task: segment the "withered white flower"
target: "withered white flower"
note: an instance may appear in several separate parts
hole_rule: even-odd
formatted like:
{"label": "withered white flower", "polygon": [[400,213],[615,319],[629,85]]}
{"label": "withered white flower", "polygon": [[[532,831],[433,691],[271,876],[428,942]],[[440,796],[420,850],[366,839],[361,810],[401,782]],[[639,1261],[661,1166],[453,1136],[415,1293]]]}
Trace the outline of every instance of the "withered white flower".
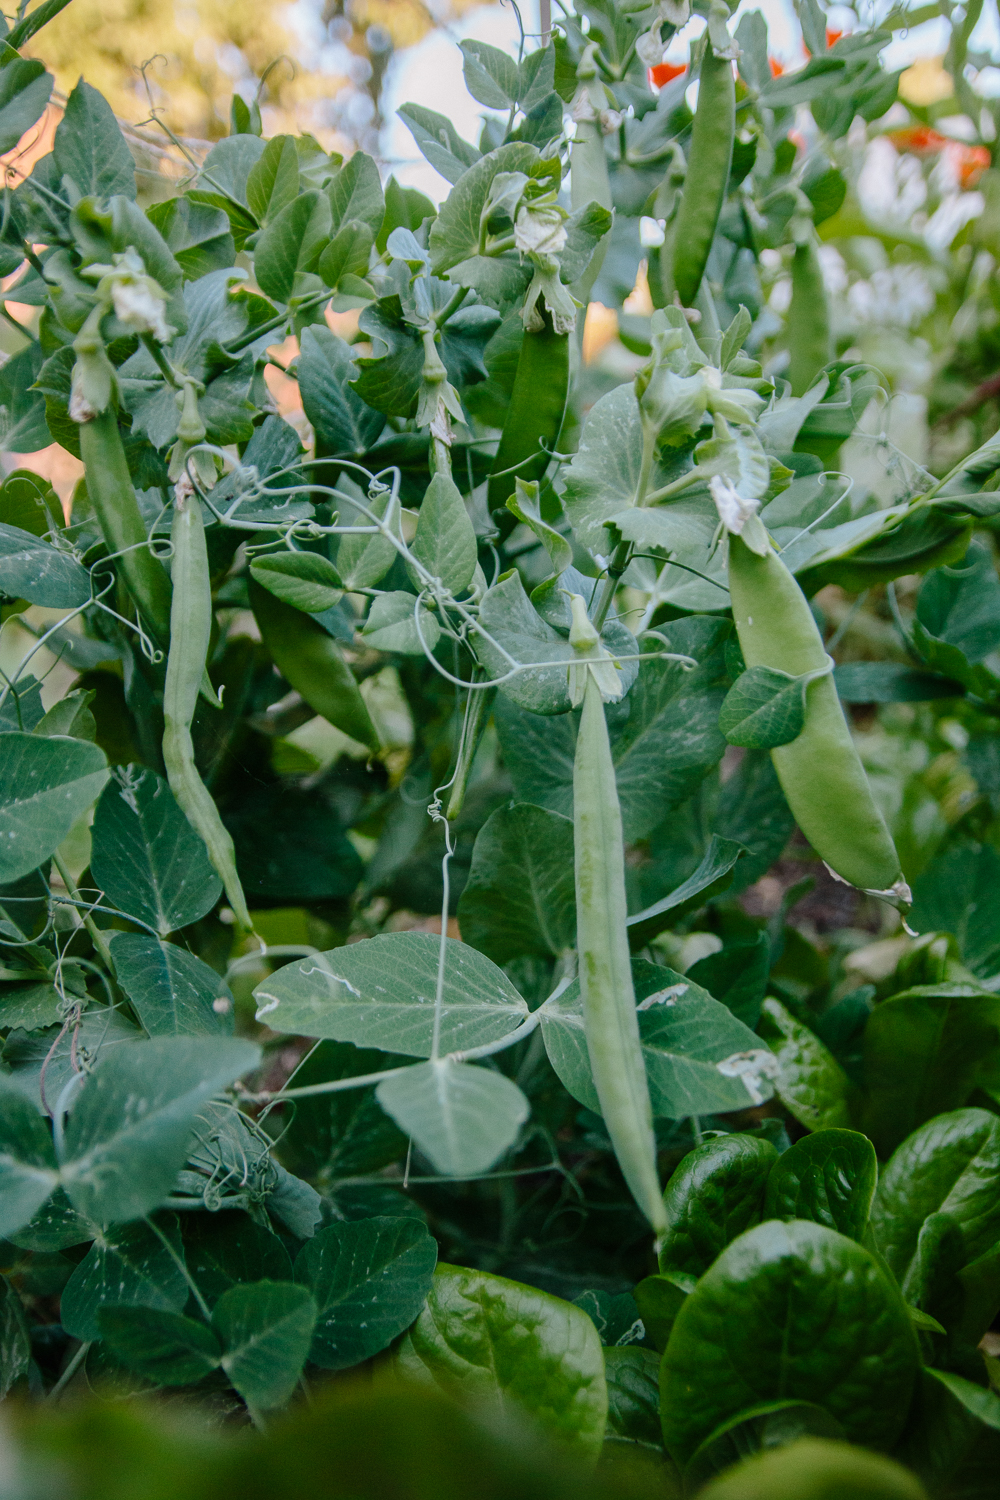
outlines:
{"label": "withered white flower", "polygon": [[564,249],[567,241],[564,212],[556,206],[540,206],[524,205],[518,213],[514,232],[516,249],[523,254],[537,253],[547,255],[557,255]]}
{"label": "withered white flower", "polygon": [[588,617],[586,603],[580,594],[571,594],[570,599],[572,621],[569,637],[569,643],[579,658],[567,668],[568,690],[571,703],[575,708],[583,702],[589,673],[593,675],[604,702],[617,702],[624,694],[620,666],[614,661],[601,642],[599,633]]}
{"label": "withered white flower", "polygon": [[720,476],[712,476],[709,480],[709,487],[721,521],[726,531],[731,534],[740,535],[748,521],[757,513],[760,507],[760,500],[742,498],[731,481]]}

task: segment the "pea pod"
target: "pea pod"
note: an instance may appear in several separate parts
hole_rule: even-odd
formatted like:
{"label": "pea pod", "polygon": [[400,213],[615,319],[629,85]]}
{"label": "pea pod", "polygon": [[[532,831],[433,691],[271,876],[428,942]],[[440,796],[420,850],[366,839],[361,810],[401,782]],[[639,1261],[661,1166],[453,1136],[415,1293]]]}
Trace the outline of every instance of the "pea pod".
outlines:
{"label": "pea pod", "polygon": [[164,568],[148,549],[146,528],[138,504],[128,468],[114,409],[110,407],[79,424],[80,453],[85,464],[87,492],[109,551],[122,554],[116,558],[116,565],[143,619],[161,646],[169,641],[171,610],[171,583]]}
{"label": "pea pod", "polygon": [[313,709],[335,727],[374,751],[380,748],[378,735],[354,676],[334,640],[314,618],[282,602],[251,578],[250,585],[251,604],[265,644],[283,676]]}
{"label": "pea pod", "polygon": [[792,263],[792,295],[787,322],[790,357],[788,373],[793,395],[800,396],[808,390],[816,376],[832,357],[831,329],[827,296],[819,257],[811,234],[806,241],[795,246]]}
{"label": "pea pod", "polygon": [[251,931],[252,925],[236,866],[233,840],[221,821],[215,801],[201,779],[196,766],[190,728],[204,676],[213,620],[209,566],[200,503],[196,496],[176,500],[172,528],[173,558],[173,593],[170,622],[171,636],[164,691],[164,725],[163,754],[169,785],[192,827],[200,834],[223,885],[240,930]]}
{"label": "pea pod", "polygon": [[[608,106],[605,88],[599,76],[595,55],[596,44],[588,42],[577,70],[577,76],[580,85],[574,109],[577,128],[571,150],[570,181],[571,206],[574,212],[594,202],[609,210],[613,207],[607,154],[605,148],[601,116]],[[606,239],[598,247],[583,277],[575,289],[579,300],[586,308],[590,292],[598,276],[607,248]],[[582,342],[583,322],[582,318],[578,324],[579,336]]]}
{"label": "pea pod", "polygon": [[[771,751],[774,766],[791,809],[803,833],[827,865],[842,880],[904,906],[909,906],[909,891],[902,876],[898,855],[884,820],[875,803],[840,703],[830,672],[808,683],[805,725],[796,739]],[[794,675],[825,671],[829,661],[810,608],[795,580],[772,546],[760,557],[737,535],[729,536],[729,587],[739,640],[747,667],[766,666]]]}
{"label": "pea pod", "polygon": [[543,328],[537,332],[526,331],[523,338],[510,403],[489,481],[488,506],[506,530],[513,528],[514,519],[506,510],[506,501],[514,492],[516,478],[528,481],[542,479],[549,462],[547,450],[557,447],[566,409],[569,381],[569,336],[556,333],[546,312]]}
{"label": "pea pod", "polygon": [[710,39],[707,37],[699,75],[699,91],[688,157],[685,185],[673,232],[673,285],[684,307],[692,306],[701,283],[724,200],[731,166],[735,131],[735,87],[732,61],[727,57],[718,57]]}
{"label": "pea pod", "polygon": [[627,914],[621,814],[601,690],[597,676],[588,669],[574,763],[574,840],[579,972],[585,1032],[592,1073],[604,1121],[628,1186],[659,1238],[667,1228],[666,1214],[658,1177],[651,1105],[639,1032],[626,923]]}

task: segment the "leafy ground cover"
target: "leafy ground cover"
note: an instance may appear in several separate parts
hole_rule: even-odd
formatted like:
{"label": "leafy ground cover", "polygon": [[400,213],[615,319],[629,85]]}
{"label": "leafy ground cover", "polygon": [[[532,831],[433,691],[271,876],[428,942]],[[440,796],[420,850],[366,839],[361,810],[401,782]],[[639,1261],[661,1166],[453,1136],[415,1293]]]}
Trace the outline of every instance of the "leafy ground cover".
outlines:
{"label": "leafy ground cover", "polygon": [[[0,369],[7,474],[0,488],[0,1389],[9,1398],[10,1496],[203,1494],[460,1495],[992,1497],[1000,1420],[1000,935],[996,393],[997,121],[972,8],[953,11],[944,92],[921,104],[879,60],[893,34],[937,6],[836,35],[813,0],[802,5],[803,66],[771,67],[764,18],[707,5],[684,72],[661,60],[689,11],[598,0],[511,56],[466,42],[465,80],[489,114],[477,145],[418,105],[401,113],[450,190],[439,207],[358,152],[345,163],[308,136],[262,137],[259,109],[234,98],[230,135],[186,163],[174,197],[139,190],[132,156],[110,107],[84,80],[70,94],[50,152],[5,186],[0,253],[20,346]],[[20,53],[59,2],[18,18],[0,53],[0,150],[15,148],[46,108],[52,78]],[[925,369],[934,373],[927,451],[900,434],[900,415]],[[83,471],[66,503],[28,463],[57,443]],[[298,388],[302,417],[286,421],[271,394],[276,370]]]}

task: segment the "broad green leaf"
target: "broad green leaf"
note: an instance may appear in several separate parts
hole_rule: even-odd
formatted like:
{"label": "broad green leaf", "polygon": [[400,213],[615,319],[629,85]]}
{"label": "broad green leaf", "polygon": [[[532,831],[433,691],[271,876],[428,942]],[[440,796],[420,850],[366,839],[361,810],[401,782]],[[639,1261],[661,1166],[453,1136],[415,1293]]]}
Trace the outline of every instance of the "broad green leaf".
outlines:
{"label": "broad green leaf", "polygon": [[133,159],[111,107],[100,93],[81,78],[70,94],[62,117],[55,131],[53,150],[56,167],[61,177],[72,182],[78,195],[105,198],[120,194],[130,199],[136,198],[135,169]]}
{"label": "broad green leaf", "polygon": [[21,58],[8,40],[0,43],[0,155],[12,151],[26,131],[40,118],[48,103],[54,81],[40,61]]}
{"label": "broad green leaf", "polygon": [[930,702],[943,698],[962,696],[964,688],[952,679],[895,662],[871,662],[861,661],[841,664],[834,671],[834,681],[842,703]]}
{"label": "broad green leaf", "polygon": [[0,1087],[0,1235],[8,1237],[29,1223],[57,1186],[58,1176],[49,1126],[29,1100],[5,1081]]}
{"label": "broad green leaf", "polygon": [[153,1210],[170,1191],[189,1150],[199,1109],[203,1104],[259,1062],[259,1048],[244,1040],[216,1037],[163,1037],[103,1055],[75,1099],[61,1154],[61,1177],[74,1207],[96,1223],[106,1224],[139,1218]]}
{"label": "broad green leaf", "polygon": [[483,157],[465,172],[447,198],[431,228],[429,242],[434,273],[439,275],[480,252],[480,219],[495,177],[500,173],[523,173],[531,177],[543,166],[537,148],[527,143],[510,143]]}
{"label": "broad green leaf", "polygon": [[21,732],[0,734],[0,881],[12,882],[44,863],[61,844],[78,818],[90,807],[108,778],[105,755],[96,745],[81,741],[43,738]]}
{"label": "broad green leaf", "polygon": [[31,1343],[28,1324],[20,1298],[9,1280],[5,1277],[0,1277],[0,1400],[5,1398],[16,1381],[28,1371],[32,1356]]}
{"label": "broad green leaf", "polygon": [[703,1143],[682,1160],[668,1183],[664,1196],[669,1225],[659,1248],[660,1272],[688,1291],[734,1238],[761,1222],[769,1174],[779,1159],[775,1147],[768,1141],[735,1133]]}
{"label": "broad green leaf", "polygon": [[840,1129],[824,1129],[803,1138],[782,1154],[769,1174],[763,1217],[770,1219],[802,1219],[822,1224],[862,1243],[867,1226],[878,1174],[875,1152],[869,1140],[858,1132]]}
{"label": "broad green leaf", "polygon": [[376,1097],[380,1105],[412,1140],[438,1171],[454,1177],[472,1177],[486,1172],[512,1144],[531,1110],[526,1097],[516,1085],[499,1072],[443,1058],[409,1067],[376,1085]]}
{"label": "broad green leaf", "polygon": [[659,1412],[659,1356],[652,1349],[633,1347],[613,1347],[604,1350],[608,1403],[608,1417],[605,1440],[639,1444],[659,1451],[663,1448]]}
{"label": "broad green leaf", "polygon": [[473,98],[490,108],[503,110],[511,108],[518,99],[519,91],[518,65],[508,53],[479,40],[464,40],[460,45],[463,55],[463,73],[466,85]]}
{"label": "broad green leaf", "polygon": [[449,183],[455,184],[469,166],[480,160],[481,152],[458,135],[450,118],[418,105],[406,103],[396,111],[412,133],[418,147],[429,163],[445,177]]}
{"label": "broad green leaf", "polygon": [[762,1003],[767,989],[770,967],[770,943],[766,933],[760,931],[753,940],[727,943],[722,950],[697,961],[686,970],[687,975],[725,1005],[746,1025],[755,1028],[760,1018]]}
{"label": "broad green leaf", "polygon": [[210,272],[231,267],[235,260],[235,246],[228,219],[224,211],[182,196],[151,205],[146,214],[163,237],[186,278],[193,281]]}
{"label": "broad green leaf", "polygon": [[184,1256],[188,1270],[210,1307],[235,1284],[263,1280],[292,1281],[292,1264],[288,1251],[279,1236],[255,1223],[245,1213],[235,1210],[217,1213],[190,1213],[183,1216]]}
{"label": "broad green leaf", "polygon": [[150,1036],[227,1034],[232,1032],[234,1009],[232,995],[219,975],[195,955],[177,946],[147,934],[120,933],[113,937],[112,952],[117,981],[130,1000],[139,1019]]}
{"label": "broad green leaf", "polygon": [[[728,889],[732,883],[734,870],[738,862],[748,851],[742,845],[713,833],[705,854],[695,871],[666,897],[628,918],[629,942],[633,950],[644,947],[654,936],[665,928],[673,926],[685,913],[705,905],[714,896]],[[754,1021],[759,1017],[759,1005]]]}
{"label": "broad green leaf", "polygon": [[251,573],[255,579],[278,598],[304,612],[318,614],[339,603],[344,593],[343,584],[333,564],[322,554],[307,552],[280,552],[255,558],[251,565]]}
{"label": "broad green leaf", "polygon": [[778,1062],[775,1091],[787,1109],[810,1131],[846,1127],[849,1123],[849,1081],[831,1053],[808,1027],[794,1018],[789,1011],[774,998],[764,1000],[763,1011],[770,1026],[761,1032],[770,1043]]}
{"label": "broad green leaf", "polygon": [[479,831],[473,851],[471,870],[458,905],[463,939],[500,965],[520,956],[557,957],[574,946],[576,923],[573,826],[568,818],[528,804],[519,804],[495,811]]}
{"label": "broad green leaf", "polygon": [[316,1303],[305,1287],[266,1280],[233,1287],[220,1298],[212,1315],[212,1329],[225,1350],[220,1363],[234,1386],[251,1407],[267,1410],[282,1406],[290,1399],[307,1358],[317,1315]]}
{"label": "broad green leaf", "polygon": [[79,739],[96,740],[96,723],[89,706],[96,695],[93,689],[85,691],[76,691],[68,694],[53,705],[34,728],[34,733],[47,736],[67,736]]}
{"label": "broad green leaf", "polygon": [[298,156],[294,138],[288,135],[279,135],[268,141],[261,155],[249,172],[246,181],[246,203],[261,226],[271,221],[299,195],[299,171]]}
{"label": "broad green leaf", "polygon": [[702,1443],[686,1466],[684,1472],[685,1487],[693,1493],[716,1474],[727,1470],[751,1454],[775,1448],[784,1448],[806,1437],[817,1437],[843,1441],[843,1428],[826,1410],[814,1404],[789,1399],[764,1403],[739,1414],[723,1424]]}
{"label": "broad green leaf", "polygon": [[[12,1070],[6,1076],[6,1083],[24,1095],[35,1108],[45,1113],[52,1102],[58,1100],[63,1089],[78,1072],[78,1056],[82,1048],[88,1058],[95,1060],[144,1038],[144,1032],[122,1015],[121,1009],[93,1003],[82,1014],[77,1025],[65,1029],[60,1025],[26,1035],[22,1033],[8,1037],[3,1058]],[[44,1101],[42,1097],[42,1069],[44,1065]]]}
{"label": "broad green leaf", "polygon": [[731,744],[753,749],[770,749],[792,742],[801,733],[805,719],[805,686],[800,679],[768,667],[752,667],[743,672],[728,693],[720,711],[719,726]]}
{"label": "broad green leaf", "polygon": [[422,656],[427,651],[433,651],[440,638],[440,628],[437,618],[422,603],[418,606],[417,597],[404,591],[395,591],[375,597],[361,635],[367,644],[379,650],[401,654]]}
{"label": "broad green leaf", "polygon": [[[315,431],[318,456],[342,454],[360,457],[368,451],[383,429],[384,417],[366,405],[352,388],[351,383],[358,374],[350,347],[322,323],[304,329],[301,338],[301,351],[295,365],[303,407]],[[353,511],[344,520],[355,518]]]}
{"label": "broad green leaf", "polygon": [[[347,589],[372,587],[381,581],[398,555],[394,544],[383,532],[369,534],[361,533],[343,536],[340,541],[336,559],[337,570]],[[390,491],[370,499],[357,490],[357,499],[383,522],[393,535],[399,533],[398,503],[393,502]],[[341,524],[367,526],[372,524],[367,516],[359,509],[340,500]],[[350,483],[341,480],[338,489],[351,493]]]}
{"label": "broad green leaf", "polygon": [[595,1326],[583,1310],[537,1289],[476,1270],[439,1265],[425,1308],[395,1353],[395,1367],[401,1378],[431,1382],[466,1399],[528,1411],[550,1437],[569,1443],[582,1455],[597,1457],[608,1417],[603,1353]]}
{"label": "broad green leaf", "polygon": [[980,542],[973,542],[962,562],[934,570],[923,580],[918,599],[917,616],[923,626],[932,636],[957,647],[970,662],[980,662],[1000,645],[1000,584],[990,552]]}
{"label": "broad green leaf", "polygon": [[370,286],[362,279],[367,275],[374,234],[369,226],[355,219],[348,219],[342,225],[320,256],[316,271],[331,290],[340,286],[344,295],[357,297],[359,306],[372,299]]}
{"label": "broad green leaf", "polygon": [[0,997],[0,1026],[29,1031],[61,1023],[63,1016],[63,996],[49,980],[43,983],[5,987]]}
{"label": "broad green leaf", "polygon": [[101,1337],[100,1309],[104,1306],[127,1306],[181,1312],[188,1300],[189,1288],[177,1258],[181,1247],[175,1218],[168,1215],[162,1227],[175,1248],[173,1256],[149,1225],[142,1222],[113,1226],[97,1238],[84,1258],[76,1267],[63,1290],[60,1306],[60,1320],[68,1332],[82,1341],[91,1342]]}
{"label": "broad green leaf", "polygon": [[301,273],[314,271],[321,252],[329,238],[331,226],[330,206],[326,195],[317,190],[301,194],[293,199],[261,233],[254,254],[255,276],[263,292],[281,303],[289,302],[295,289],[295,277]]}
{"label": "broad green leaf", "polygon": [[94,879],[112,905],[147,924],[164,936],[193,922],[206,913],[218,900],[222,887],[200,835],[191,827],[164,779],[144,767],[132,766],[118,769],[102,795],[96,809],[92,833],[91,869]]}
{"label": "broad green leaf", "polygon": [[[632,964],[642,1046],[654,1115],[671,1119],[750,1108],[770,1096],[775,1060],[750,1029],[737,1020],[728,1009],[682,975],[638,958]],[[589,1062],[578,980],[573,982],[558,998],[547,1002],[541,1012],[541,1026],[549,1059],[567,1090],[589,1109],[601,1112]]]}
{"label": "broad green leaf", "polygon": [[903,1300],[868,1252],[854,1242],[818,1224],[770,1221],[746,1232],[725,1249],[681,1306],[664,1357],[661,1379],[661,1412],[667,1449],[681,1466],[721,1423],[762,1402],[792,1398],[820,1405],[840,1423],[849,1441],[872,1447],[891,1447],[902,1430],[919,1364],[917,1344]]}
{"label": "broad green leaf", "polygon": [[647,1335],[657,1349],[662,1352],[665,1348],[678,1311],[687,1294],[675,1282],[662,1275],[653,1275],[643,1279],[635,1288],[635,1298]]}
{"label": "broad green leaf", "polygon": [[368,225],[374,237],[378,235],[384,214],[384,200],[379,169],[373,158],[362,151],[356,151],[335,175],[327,190],[332,212],[332,220],[335,230],[349,220],[356,220]]}
{"label": "broad green leaf", "polygon": [[[54,439],[46,422],[49,406],[42,391],[34,386],[40,379],[45,356],[40,344],[32,343],[5,363],[0,372],[0,449],[12,453],[33,453],[50,445]],[[72,433],[61,433],[71,445],[75,440]]]}
{"label": "broad green leaf", "polygon": [[[412,556],[435,579],[457,596],[470,587],[477,564],[477,547],[476,536],[462,497],[455,483],[448,475],[437,473],[432,478],[421,504],[416,532],[411,547]],[[408,565],[409,575],[417,588],[423,587],[422,579],[416,569]]]}
{"label": "broad green leaf", "polygon": [[416,1319],[432,1284],[438,1248],[423,1224],[417,1220],[376,1217],[353,1222],[331,1224],[317,1233],[301,1250],[295,1264],[295,1279],[309,1288],[319,1309],[309,1360],[325,1369],[349,1369],[383,1350]]}
{"label": "broad green leaf", "polygon": [[928,1367],[927,1373],[942,1384],[961,1404],[978,1421],[995,1430],[1000,1431],[1000,1396],[995,1392],[957,1374]]}
{"label": "broad green leaf", "polygon": [[519,474],[515,479],[515,493],[506,500],[506,508],[532,531],[545,548],[549,556],[554,575],[559,576],[572,566],[573,548],[567,537],[546,522],[540,514],[539,487],[537,480],[526,483]]}
{"label": "broad green leaf", "polygon": [[91,596],[90,579],[85,569],[68,553],[13,525],[0,524],[0,591],[12,598],[26,599],[31,603],[52,608],[72,608],[88,602]]}
{"label": "broad green leaf", "polygon": [[[285,1165],[300,1176],[315,1179],[326,1192],[341,1178],[375,1172],[406,1153],[407,1139],[374,1100],[374,1086],[347,1089],[297,1099],[293,1118],[283,1128],[278,1151]],[[378,1072],[403,1063],[405,1058],[372,1049],[362,1049],[350,1044],[323,1040],[295,1072],[295,1087]]]}
{"label": "broad green leaf", "polygon": [[4,524],[16,527],[37,537],[43,537],[55,527],[61,527],[65,522],[58,496],[46,479],[27,469],[16,469],[0,485],[0,519]]}
{"label": "broad green leaf", "polygon": [[[280,970],[256,987],[257,1015],[274,1030],[350,1042],[419,1057],[431,1055],[441,939],[431,934],[409,932],[388,934],[312,956]],[[500,969],[474,949],[453,939],[445,939],[445,962],[440,1021],[440,1050],[444,1054],[499,1040],[523,1022],[528,1012],[526,1003]]]}
{"label": "broad green leaf", "polygon": [[991,844],[963,842],[950,843],[941,853],[935,856],[913,884],[914,903],[907,921],[919,932],[942,931],[953,933],[957,939],[963,963],[978,977],[989,978],[1000,970],[1000,855]]}
{"label": "broad green leaf", "polygon": [[205,1324],[173,1312],[142,1306],[112,1306],[100,1307],[98,1314],[100,1334],[116,1357],[130,1368],[160,1385],[174,1386],[194,1384],[220,1365],[221,1351],[217,1337]]}
{"label": "broad green leaf", "polygon": [[748,1457],[716,1478],[698,1493],[702,1500],[777,1500],[777,1496],[794,1496],[796,1500],[827,1500],[831,1497],[863,1496],[865,1500],[926,1500],[926,1490],[914,1474],[889,1458],[824,1438],[801,1438],[789,1446],[768,1449]]}
{"label": "broad green leaf", "polygon": [[875,1008],[864,1033],[864,1092],[860,1120],[881,1156],[888,1156],[910,1132],[930,1118],[965,1105],[980,1078],[995,1077],[1000,1056],[1000,998],[971,984],[920,985],[890,998]]}
{"label": "broad green leaf", "polygon": [[976,1259],[1000,1240],[1000,1121],[986,1110],[966,1108],[930,1120],[896,1148],[880,1179],[871,1211],[871,1224],[880,1251],[901,1284],[907,1278],[916,1253],[921,1228],[930,1215],[947,1213],[961,1228],[969,1261]]}

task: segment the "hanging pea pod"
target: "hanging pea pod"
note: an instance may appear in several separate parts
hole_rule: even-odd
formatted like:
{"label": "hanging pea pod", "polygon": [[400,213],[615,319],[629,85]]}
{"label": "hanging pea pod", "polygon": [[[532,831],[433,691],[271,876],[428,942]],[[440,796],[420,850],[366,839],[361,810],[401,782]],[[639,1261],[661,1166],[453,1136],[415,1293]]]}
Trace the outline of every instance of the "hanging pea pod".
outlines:
{"label": "hanging pea pod", "polygon": [[603,699],[621,696],[620,676],[587,616],[583,598],[573,597],[573,623],[569,639],[580,660],[569,669],[571,698],[583,702],[573,772],[574,842],[579,974],[588,1056],[603,1118],[620,1166],[634,1198],[659,1238],[668,1225],[658,1176],[651,1104],[640,1038],[628,943],[622,822]]}
{"label": "hanging pea pod", "polygon": [[[595,55],[597,50],[596,44],[588,42],[576,72],[579,86],[572,113],[577,127],[571,150],[571,205],[574,212],[594,202],[610,211],[613,205],[607,155],[604,144],[603,118],[609,106],[604,85],[599,76]],[[586,308],[591,290],[601,269],[607,246],[606,239],[597,249],[584,275],[574,288],[577,298]],[[581,342],[583,323],[582,318],[579,325]]]}
{"label": "hanging pea pod", "polygon": [[730,535],[728,571],[733,614],[746,665],[774,668],[795,676],[821,673],[806,686],[805,726],[795,740],[770,751],[785,796],[802,832],[837,877],[906,910],[911,900],[891,835],[873,798],[838,697],[823,643],[805,596],[754,516],[754,531],[746,532],[754,551],[740,535]]}
{"label": "hanging pea pod", "polygon": [[313,617],[282,602],[252,579],[249,584],[251,605],[265,644],[283,676],[314,710],[336,728],[375,751],[380,748],[379,738],[355,678],[335,641]]}
{"label": "hanging pea pod", "polygon": [[793,225],[795,244],[792,262],[792,296],[787,319],[787,326],[790,360],[787,373],[794,397],[802,395],[809,389],[818,373],[832,359],[832,343],[828,299],[811,221],[804,221],[801,226]]}
{"label": "hanging pea pod", "polygon": [[223,884],[239,930],[249,932],[253,928],[236,866],[233,840],[221,821],[215,801],[201,779],[196,765],[190,727],[205,673],[213,620],[210,575],[200,502],[196,496],[175,499],[172,533],[173,553],[173,595],[171,613],[171,637],[164,691],[164,723],[163,754],[169,785],[192,827],[200,834]]}
{"label": "hanging pea pod", "polygon": [[[703,277],[726,192],[731,167],[735,130],[735,87],[731,47],[725,25],[726,7],[713,4],[699,75],[699,91],[688,157],[685,185],[674,229],[672,276],[673,287],[685,307],[693,306]],[[671,289],[664,288],[668,301]]]}
{"label": "hanging pea pod", "polygon": [[569,336],[554,332],[549,315],[544,314],[544,327],[537,332],[526,331],[523,338],[510,402],[488,487],[488,506],[506,534],[516,522],[506,510],[506,501],[514,492],[517,477],[527,482],[542,479],[549,462],[548,452],[557,447],[565,415],[569,388]]}

